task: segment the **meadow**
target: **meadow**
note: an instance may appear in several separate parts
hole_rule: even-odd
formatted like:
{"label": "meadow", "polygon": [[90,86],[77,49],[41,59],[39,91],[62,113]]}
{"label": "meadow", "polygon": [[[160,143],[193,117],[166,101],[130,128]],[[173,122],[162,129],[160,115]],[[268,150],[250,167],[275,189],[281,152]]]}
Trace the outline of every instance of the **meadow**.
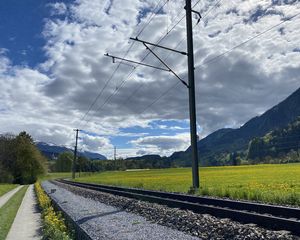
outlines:
{"label": "meadow", "polygon": [[[200,168],[200,189],[196,194],[200,195],[224,197],[235,199],[241,199],[258,201],[270,203],[296,205],[300,206],[300,164],[286,164],[282,165],[276,164],[265,165],[230,166],[226,167],[210,167]],[[76,178],[77,181],[124,186],[147,189],[186,193],[190,189],[191,183],[191,168],[174,168],[172,169],[163,169],[132,171],[120,171],[104,172],[92,174],[86,174],[80,178]]]}
{"label": "meadow", "polygon": [[13,189],[18,185],[10,184],[0,184],[0,196],[1,196]]}

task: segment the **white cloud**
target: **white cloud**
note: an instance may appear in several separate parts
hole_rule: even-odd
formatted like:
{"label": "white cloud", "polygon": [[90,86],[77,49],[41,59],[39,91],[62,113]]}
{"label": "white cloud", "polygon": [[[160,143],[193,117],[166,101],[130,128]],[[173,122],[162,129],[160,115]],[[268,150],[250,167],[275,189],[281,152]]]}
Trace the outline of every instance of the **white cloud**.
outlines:
{"label": "white cloud", "polygon": [[[147,22],[151,14],[145,15],[138,26],[138,18],[141,11],[154,6],[153,1],[138,1],[126,0],[121,3],[97,0],[79,0],[72,4],[54,4],[55,15],[48,19],[43,32],[46,42],[44,49],[47,60],[33,69],[23,66],[12,66],[10,60],[4,56],[6,50],[0,50],[0,85],[2,92],[0,99],[1,118],[0,132],[16,132],[26,130],[39,140],[72,145],[74,140],[73,128],[79,127],[103,137],[85,136],[84,148],[101,152],[105,148],[112,148],[109,137],[127,133],[120,133],[120,129],[134,126],[149,127],[150,121],[171,119],[184,120],[188,119],[188,96],[186,88],[181,83],[143,113],[145,108],[178,80],[171,74],[141,67],[136,68],[133,74],[127,78],[132,68],[125,65],[121,65],[86,118],[87,124],[80,120],[117,66],[111,63],[111,60],[102,55],[108,51],[123,56],[130,45],[128,41],[129,37],[135,36],[143,24]],[[281,26],[284,30],[284,35],[275,29],[214,62],[196,69],[196,85],[198,122],[203,130],[202,136],[225,126],[238,127],[252,117],[266,110],[286,97],[299,86],[300,54],[292,49],[299,48],[300,26],[299,17]],[[208,60],[261,32],[280,21],[282,16],[274,14],[260,15],[257,21],[248,22],[251,16],[256,16],[258,8],[280,12],[285,16],[291,16],[300,11],[300,4],[295,1],[292,5],[282,4],[270,5],[270,1],[239,1],[222,2],[204,19],[194,29],[195,60],[198,67],[204,60]],[[123,151],[122,156],[145,152],[150,153],[169,154],[173,151],[183,150],[188,147],[189,139],[187,134],[170,136],[141,136],[132,142],[136,145]],[[171,15],[161,14],[155,17],[139,37],[155,43],[184,13],[182,1],[173,1],[165,10]],[[186,57],[179,55],[171,54],[166,61],[183,79],[187,76]],[[173,47],[185,36],[185,23],[183,20],[160,44]],[[127,57],[131,59],[141,60],[147,52],[141,44],[135,43]],[[196,7],[203,10],[202,16],[216,2],[210,1]],[[159,64],[151,54],[144,62],[152,64]],[[168,52],[156,49],[159,55],[167,58]],[[117,93],[109,97],[124,80],[126,80]],[[184,41],[178,49],[185,51],[186,45]],[[64,20],[58,15],[65,14]],[[110,150],[104,150],[109,154]]]}
{"label": "white cloud", "polygon": [[107,138],[98,136],[93,136],[86,134],[80,134],[80,139],[79,144],[81,149],[87,151],[98,152],[102,153],[101,152],[107,151],[107,149],[112,149],[113,147],[113,146]]}
{"label": "white cloud", "polygon": [[[150,148],[152,152],[155,152],[160,154],[161,155],[169,155],[176,151],[179,151],[187,148],[189,145],[190,136],[189,133],[182,133],[184,134],[179,134],[172,136],[151,136],[141,137],[135,140],[134,140],[130,142],[139,148],[144,149]],[[136,153],[139,154],[142,152],[145,153],[150,151],[144,150],[140,150]]]}
{"label": "white cloud", "polygon": [[57,3],[49,4],[52,9],[51,10],[51,14],[54,15],[63,15],[67,12],[67,8],[66,4],[65,4],[62,2],[55,2]]}

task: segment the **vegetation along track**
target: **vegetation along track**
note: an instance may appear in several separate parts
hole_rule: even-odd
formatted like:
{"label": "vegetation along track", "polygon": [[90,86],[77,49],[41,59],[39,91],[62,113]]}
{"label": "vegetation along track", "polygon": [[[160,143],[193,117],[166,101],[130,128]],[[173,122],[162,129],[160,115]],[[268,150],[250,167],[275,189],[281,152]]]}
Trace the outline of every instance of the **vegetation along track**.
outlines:
{"label": "vegetation along track", "polygon": [[87,189],[109,193],[116,195],[152,202],[182,209],[190,210],[196,213],[209,214],[222,218],[229,218],[235,221],[246,223],[253,223],[266,228],[276,230],[284,230],[289,231],[296,235],[300,236],[300,208],[296,208],[256,203],[238,201],[195,196],[157,191],[153,191],[130,188],[84,183],[65,180],[58,180],[59,182]]}

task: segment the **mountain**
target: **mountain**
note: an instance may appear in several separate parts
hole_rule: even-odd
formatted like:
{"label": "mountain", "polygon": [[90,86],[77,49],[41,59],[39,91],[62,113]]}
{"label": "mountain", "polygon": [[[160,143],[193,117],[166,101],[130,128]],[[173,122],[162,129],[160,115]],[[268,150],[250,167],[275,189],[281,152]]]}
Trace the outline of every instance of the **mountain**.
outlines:
{"label": "mountain", "polygon": [[257,137],[251,140],[249,147],[248,154],[247,158],[252,160],[255,162],[259,161],[264,160],[264,161],[272,159],[277,158],[281,160],[285,158],[289,155],[287,160],[299,160],[300,151],[300,115],[295,121],[289,124],[283,128],[274,130],[268,133],[262,137]]}
{"label": "mountain", "polygon": [[[241,127],[237,129],[221,129],[214,132],[198,142],[198,148],[201,165],[223,165],[227,163],[219,160],[230,153],[240,151],[246,151],[251,140],[256,137],[261,137],[273,130],[284,127],[295,120],[300,114],[300,88],[299,88],[282,102],[270,109],[260,116],[255,117],[248,121]],[[177,152],[169,157],[175,161],[182,162],[190,165],[190,146],[185,152]]]}
{"label": "mountain", "polygon": [[[53,144],[50,144],[42,142],[37,142],[36,145],[37,147],[42,153],[44,155],[49,159],[56,159],[60,153],[67,152],[73,152],[73,150],[62,146],[58,146]],[[83,151],[85,152],[78,152],[79,157],[80,156],[84,156],[92,160],[106,160],[108,159],[104,156],[100,154],[87,151]]]}
{"label": "mountain", "polygon": [[151,154],[147,155],[145,155],[137,157],[129,157],[124,160],[147,160],[145,161],[149,160],[150,161],[155,160],[159,160],[163,158],[159,155]]}

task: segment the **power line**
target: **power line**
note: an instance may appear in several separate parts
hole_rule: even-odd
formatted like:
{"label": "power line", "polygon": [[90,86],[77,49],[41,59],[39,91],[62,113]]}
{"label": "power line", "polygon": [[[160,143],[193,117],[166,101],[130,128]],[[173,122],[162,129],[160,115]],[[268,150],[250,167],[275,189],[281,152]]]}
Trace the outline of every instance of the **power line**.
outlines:
{"label": "power line", "polygon": [[[295,15],[289,18],[288,18],[277,24],[264,31],[241,43],[228,50],[217,56],[213,58],[208,60],[209,61],[204,61],[200,66],[199,64],[196,68],[196,71],[201,67],[205,65],[206,63],[206,65],[210,64],[236,49],[253,40],[258,37],[268,32],[286,22],[289,21],[299,15],[300,15],[300,13],[299,13]],[[173,85],[168,89],[161,94],[158,98],[153,101],[154,102],[150,104],[145,108],[147,109],[168,93],[169,91],[177,86],[177,84]],[[141,113],[142,113],[145,111],[143,110]]]}
{"label": "power line", "polygon": [[[122,87],[129,78],[131,76],[138,66],[137,67],[133,67],[133,68],[130,72],[115,90],[112,94],[108,96],[104,103],[96,110],[96,112],[100,111],[108,102]],[[182,21],[185,16],[184,14],[183,18],[182,18],[170,29],[168,33],[167,33],[162,36],[156,44],[158,44],[168,36],[168,34],[169,33]],[[142,62],[149,56],[151,52],[149,52],[142,58],[141,62]],[[85,126],[84,124],[83,128],[90,122],[93,117],[93,116],[88,120],[87,119]],[[193,6],[195,6],[201,1],[199,1]],[[156,48],[155,45],[152,49],[152,50]],[[121,61],[118,66],[122,63]]]}
{"label": "power line", "polygon": [[[143,114],[143,113],[157,102],[166,95],[173,89],[177,86],[178,86],[178,82],[175,84],[174,84],[168,89],[159,95],[157,99],[156,99],[148,105],[147,105],[145,109],[144,109],[138,114]],[[222,1],[220,0],[209,10],[208,11],[202,18],[203,19],[207,17],[211,11],[213,9]],[[176,49],[181,43],[183,41],[187,38],[185,36],[177,45],[175,48]],[[194,4],[193,8],[201,1],[199,0]],[[179,24],[179,22],[183,20],[184,17],[183,17],[175,24]],[[194,25],[196,26],[198,23]],[[130,97],[131,99],[131,96]]]}
{"label": "power line", "polygon": [[203,62],[202,64],[196,67],[197,68],[204,65],[205,64],[209,64],[231,52],[236,49],[257,38],[266,33],[283,24],[286,22],[291,20],[297,16],[300,15],[300,13],[297,14],[289,18],[284,19],[284,20],[277,24],[276,24],[262,32],[246,40],[230,49],[220,54],[213,58]]}
{"label": "power line", "polygon": [[206,18],[212,10],[218,6],[218,4],[223,0],[218,0],[220,1],[217,1],[215,5],[208,10],[203,16],[203,18]]}
{"label": "power line", "polygon": [[[169,89],[161,94],[154,102],[150,104],[142,111],[138,114],[142,114],[144,112],[154,104],[160,99],[167,94],[168,94],[169,90],[170,90],[176,87],[179,84],[175,84],[173,85],[172,85],[171,89]],[[122,105],[124,105],[140,90],[143,84],[140,84],[140,86],[134,90],[130,96],[124,101]],[[185,15],[184,16],[179,19],[179,20],[163,37],[163,38],[168,35],[169,31],[170,32],[184,19]],[[187,37],[183,37],[175,47],[174,49],[177,49],[186,38]],[[204,18],[208,15],[211,10],[217,6],[217,4],[221,2],[221,0],[219,0],[205,15],[203,18]],[[200,0],[198,0],[193,6],[193,9],[198,3],[199,5]],[[164,60],[165,62],[171,54],[171,51]],[[160,39],[158,43],[161,42],[162,39]],[[153,74],[156,70],[153,70],[152,73]],[[199,23],[195,24],[196,25]]]}
{"label": "power line", "polygon": [[[150,17],[149,18],[148,22],[145,24],[144,25],[142,29],[137,33],[136,37],[139,37],[141,34],[150,23],[152,20],[153,16],[156,16],[156,14],[160,12],[168,2],[170,0],[166,0],[164,4],[159,8],[155,15],[153,13],[155,12],[153,11]],[[156,9],[162,1],[163,0],[160,0],[154,9]]]}
{"label": "power line", "polygon": [[[117,66],[113,72],[110,76],[105,83],[105,84],[91,104],[86,112],[80,120],[79,126],[86,117],[94,106],[98,100],[102,95],[104,91],[120,67],[121,63],[122,65],[122,60]],[[152,12],[150,19],[148,21],[142,28],[138,33],[137,36],[139,36],[145,29],[150,23],[161,9],[161,7],[156,13]],[[124,58],[128,55],[129,52],[132,48],[135,43],[136,42],[132,42],[130,46],[124,55],[123,59]],[[156,6],[155,9],[157,8],[162,1],[163,0],[160,0]],[[167,0],[163,6],[165,5],[168,0]]]}
{"label": "power line", "polygon": [[[140,90],[143,85],[143,83],[141,83],[130,95],[130,96],[126,98],[126,99],[122,104],[122,105],[126,105],[129,100]],[[182,38],[180,42],[176,45],[174,49],[177,49],[182,43],[186,38],[185,36],[184,38]],[[172,53],[173,52],[169,52],[165,59],[163,60],[165,61],[169,58]],[[155,73],[158,70],[153,70],[151,73],[151,75]]]}

